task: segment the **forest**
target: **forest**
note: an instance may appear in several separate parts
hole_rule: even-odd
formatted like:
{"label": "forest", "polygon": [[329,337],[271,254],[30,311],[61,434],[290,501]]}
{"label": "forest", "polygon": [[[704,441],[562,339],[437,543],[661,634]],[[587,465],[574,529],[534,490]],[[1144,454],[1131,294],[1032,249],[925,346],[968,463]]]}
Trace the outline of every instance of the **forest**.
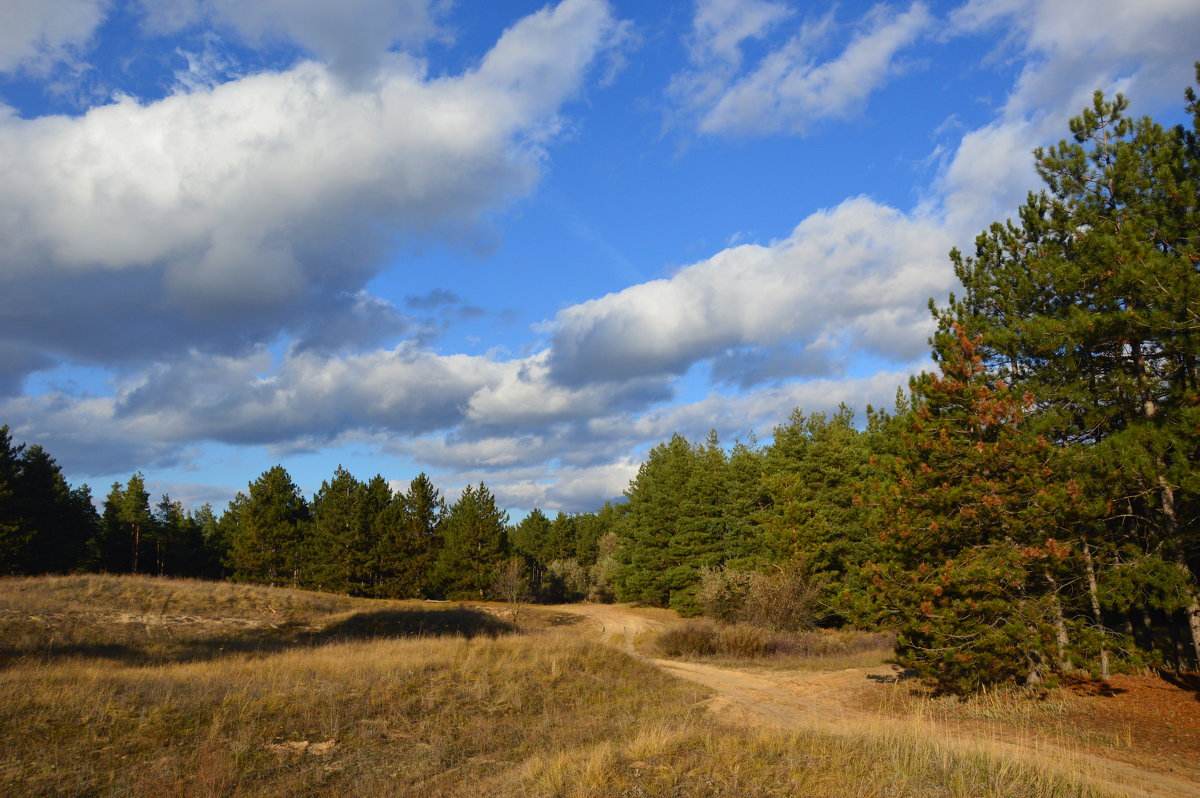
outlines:
{"label": "forest", "polygon": [[422,473],[396,494],[381,475],[362,481],[340,467],[308,500],[281,465],[268,469],[223,509],[188,510],[166,495],[153,505],[140,472],[113,486],[97,510],[88,486],[70,487],[52,456],[36,443],[19,444],[0,426],[0,571],[8,575],[92,571],[186,576],[309,588],[367,597],[629,602],[775,626],[851,626],[897,632],[897,661],[953,693],[999,683],[1037,684],[1080,671],[1100,676],[1145,665],[1190,670],[1200,665],[1200,100],[1187,89],[1185,126],[1127,116],[1128,100],[1101,95],[1070,124],[1071,138],[1033,154],[1042,184],[1008,221],[994,223],[976,238],[974,254],[949,253],[963,293],[929,303],[937,328],[930,344],[937,371],[914,376],[890,409],[791,412],[764,445],[753,439],[724,446],[715,430],[700,442],[677,435],[652,447],[621,502],[580,514],[533,512],[513,525],[485,483],[468,487],[452,502]]}

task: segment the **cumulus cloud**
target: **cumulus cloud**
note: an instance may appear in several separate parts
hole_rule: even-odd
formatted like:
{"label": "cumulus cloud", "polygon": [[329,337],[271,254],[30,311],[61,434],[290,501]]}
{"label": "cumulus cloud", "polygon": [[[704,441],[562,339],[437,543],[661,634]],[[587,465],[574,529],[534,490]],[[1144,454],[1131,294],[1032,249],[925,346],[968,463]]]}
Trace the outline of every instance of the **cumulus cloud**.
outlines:
{"label": "cumulus cloud", "polygon": [[117,381],[113,396],[91,403],[49,393],[40,407],[18,398],[3,406],[21,415],[48,417],[49,408],[65,408],[75,404],[95,418],[103,416],[122,430],[142,438],[180,443],[203,439],[232,444],[328,443],[348,434],[367,435],[380,431],[399,436],[420,436],[437,431],[452,435],[474,461],[496,463],[487,440],[520,438],[525,452],[535,449],[531,442],[556,425],[576,425],[598,416],[641,409],[671,396],[666,379],[657,376],[582,388],[565,387],[550,382],[545,352],[523,359],[500,361],[484,356],[438,355],[410,342],[392,348],[348,355],[294,347],[279,358],[264,347],[242,357],[195,353],[150,367],[135,377]]}
{"label": "cumulus cloud", "polygon": [[548,481],[542,473],[523,474],[519,472],[506,474],[488,483],[507,506],[526,508],[537,507],[547,511],[581,512],[597,510],[605,501],[619,501],[638,471],[641,462],[632,457],[622,457],[612,462],[589,467],[560,469],[555,472],[553,481]]}
{"label": "cumulus cloud", "polygon": [[0,73],[21,70],[42,73],[63,62],[74,62],[85,48],[105,16],[110,4],[109,0],[6,0],[0,7]]}
{"label": "cumulus cloud", "polygon": [[1125,92],[1134,103],[1132,113],[1180,100],[1183,88],[1193,82],[1194,43],[1200,35],[1200,6],[1187,0],[1151,0],[1135,7],[1117,0],[1101,0],[1089,6],[1087,13],[1053,0],[970,0],[950,15],[949,36],[998,29],[1008,30],[1002,50],[1016,53],[1024,66],[995,121],[964,135],[953,159],[939,177],[936,187],[946,211],[948,227],[960,233],[979,229],[990,221],[1011,216],[1029,189],[1039,186],[1030,153],[1037,146],[1069,137],[1067,120],[1091,104],[1093,91]]}
{"label": "cumulus cloud", "polygon": [[145,104],[127,96],[78,117],[0,118],[0,311],[23,354],[15,362],[37,364],[39,356],[57,356],[78,362],[113,363],[162,356],[186,347],[229,354],[284,332],[329,348],[367,328],[398,333],[405,323],[392,309],[360,300],[364,284],[382,268],[392,239],[461,234],[485,211],[529,190],[539,175],[542,147],[557,128],[556,111],[581,87],[587,68],[618,28],[603,0],[566,0],[523,19],[506,31],[477,67],[457,77],[429,79],[415,60],[394,57],[370,86],[351,87],[333,77],[325,65],[306,61],[284,72],[260,74]]}
{"label": "cumulus cloud", "polygon": [[334,4],[323,0],[178,0],[140,0],[145,26],[149,31],[162,34],[205,23],[230,30],[252,45],[260,46],[274,40],[284,40],[295,44],[332,66],[337,73],[352,77],[362,77],[378,66],[387,51],[394,46],[414,48],[443,33],[439,25],[439,17],[448,4],[429,0],[342,0]]}
{"label": "cumulus cloud", "polygon": [[[938,221],[921,213],[905,214],[861,197],[807,217],[787,238],[767,245],[744,245],[727,249],[706,260],[682,269],[670,278],[645,283],[562,310],[556,317],[550,366],[555,379],[573,385],[667,373],[680,375],[698,361],[713,360],[723,378],[746,385],[764,377],[816,376],[837,370],[829,361],[833,351],[877,354],[889,359],[909,360],[924,347],[930,324],[925,304],[928,298],[943,291],[952,275],[945,255],[951,244]],[[787,346],[787,356],[767,361],[745,354]]]}
{"label": "cumulus cloud", "polygon": [[1126,91],[1146,105],[1176,98],[1193,77],[1191,62],[1195,56],[1195,43],[1200,34],[1200,7],[1188,0],[1152,0],[1134,5],[1116,0],[1095,0],[1083,14],[1077,7],[1052,0],[970,0],[952,14],[951,21],[956,30],[972,32],[1003,26],[1013,29],[1007,39],[1009,47],[1017,50],[1025,63],[1005,108],[1009,115],[1035,114],[1064,106],[1075,110],[1088,103],[1095,88]]}
{"label": "cumulus cloud", "polygon": [[867,98],[898,71],[897,55],[926,32],[934,20],[924,4],[915,3],[902,13],[883,5],[876,6],[854,25],[850,40],[841,52],[824,61],[819,58],[837,27],[832,14],[803,24],[798,32],[782,46],[772,49],[750,72],[738,75],[742,60],[741,47],[746,39],[759,38],[788,15],[785,7],[771,3],[721,2],[698,3],[691,54],[695,69],[680,74],[672,81],[671,92],[698,116],[698,128],[705,133],[765,134],[778,132],[803,133],[813,122],[828,118],[843,118],[859,110]]}
{"label": "cumulus cloud", "polygon": [[177,440],[153,437],[134,419],[117,419],[114,412],[114,399],[110,397],[78,397],[53,392],[34,396],[17,396],[0,399],[0,412],[11,428],[13,439],[42,445],[70,475],[104,475],[175,466],[187,460],[190,446]]}
{"label": "cumulus cloud", "polygon": [[808,412],[834,413],[841,402],[859,410],[869,404],[890,410],[898,387],[906,387],[909,374],[932,365],[926,358],[895,369],[884,370],[870,376],[844,379],[820,379],[782,384],[748,393],[730,394],[713,392],[698,400],[646,409],[600,414],[572,423],[556,423],[525,434],[482,436],[432,435],[404,441],[383,443],[385,448],[438,470],[457,485],[485,481],[508,506],[574,511],[593,510],[606,501],[618,500],[636,472],[641,459],[634,454],[651,442],[665,439],[678,432],[692,440],[701,441],[709,429],[718,428],[726,442],[755,435],[765,440],[796,406]]}

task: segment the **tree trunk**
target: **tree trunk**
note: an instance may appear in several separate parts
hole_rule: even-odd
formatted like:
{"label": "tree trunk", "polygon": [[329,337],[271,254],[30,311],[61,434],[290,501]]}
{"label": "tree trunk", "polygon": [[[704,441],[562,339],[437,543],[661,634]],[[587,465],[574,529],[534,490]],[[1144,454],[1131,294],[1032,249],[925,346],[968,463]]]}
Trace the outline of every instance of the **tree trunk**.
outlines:
{"label": "tree trunk", "polygon": [[1054,627],[1056,636],[1056,656],[1059,667],[1062,672],[1068,674],[1076,670],[1068,652],[1070,644],[1069,636],[1059,595],[1059,586],[1047,567],[1044,571],[1044,575],[1052,591],[1051,600]]}
{"label": "tree trunk", "polygon": [[1176,563],[1184,572],[1190,585],[1188,592],[1189,603],[1184,611],[1192,642],[1192,661],[1200,668],[1200,602],[1195,585],[1195,576],[1187,564],[1182,543],[1178,536],[1178,522],[1175,509],[1174,491],[1164,473],[1165,469],[1160,459],[1159,464],[1159,483],[1162,494],[1162,511],[1165,522],[1166,539]]}
{"label": "tree trunk", "polygon": [[1185,611],[1193,645],[1192,669],[1200,670],[1200,602],[1194,589],[1190,597],[1190,602]]}
{"label": "tree trunk", "polygon": [[1153,618],[1148,607],[1143,606],[1141,609],[1141,616],[1143,632],[1145,639],[1144,647],[1150,652],[1155,651],[1157,646],[1155,638]]}
{"label": "tree trunk", "polygon": [[1108,679],[1110,675],[1109,670],[1109,657],[1107,645],[1104,641],[1107,631],[1103,624],[1103,618],[1098,596],[1098,590],[1093,561],[1088,543],[1084,542],[1082,548],[1085,561],[1088,584],[1088,590],[1094,623],[1102,636],[1102,641],[1100,649],[1100,675],[1102,679]]}

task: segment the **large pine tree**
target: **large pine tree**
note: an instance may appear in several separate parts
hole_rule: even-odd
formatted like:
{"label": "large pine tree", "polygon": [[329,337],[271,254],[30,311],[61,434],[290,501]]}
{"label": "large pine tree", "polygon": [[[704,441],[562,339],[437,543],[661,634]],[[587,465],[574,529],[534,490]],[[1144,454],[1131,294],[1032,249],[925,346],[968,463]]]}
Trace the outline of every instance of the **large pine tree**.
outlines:
{"label": "large pine tree", "polygon": [[306,561],[304,583],[310,587],[325,591],[360,594],[370,580],[366,572],[372,546],[372,516],[366,504],[366,486],[339,465],[332,479],[323,482],[311,504],[312,520],[306,540],[305,553]]}
{"label": "large pine tree", "polygon": [[[1093,105],[1070,123],[1073,139],[1034,154],[1046,189],[1029,197],[1016,222],[994,225],[977,239],[975,257],[951,256],[966,293],[939,313],[942,339],[952,336],[955,322],[984,335],[980,353],[988,368],[1036,396],[1040,428],[1058,445],[1076,444],[1074,468],[1091,494],[1107,503],[1107,520],[1088,541],[1087,578],[1104,582],[1109,571],[1150,557],[1175,568],[1174,589],[1159,591],[1162,610],[1185,609],[1196,658],[1200,662],[1200,469],[1200,221],[1200,104],[1190,88],[1186,100],[1193,128],[1165,128],[1150,118],[1128,119],[1124,97],[1109,100],[1097,92]],[[1110,608],[1126,604],[1143,587],[1131,582]]]}
{"label": "large pine tree", "polygon": [[441,548],[445,506],[438,490],[425,474],[421,473],[411,481],[407,492],[395,496],[376,515],[373,522],[374,556],[376,579],[374,594],[379,597],[396,598],[432,597],[436,591],[435,565]]}
{"label": "large pine tree", "polygon": [[444,545],[440,552],[437,566],[441,590],[449,599],[483,599],[489,596],[498,569],[508,555],[506,534],[508,515],[496,506],[493,493],[481,482],[478,486],[467,486],[456,503],[450,508],[444,523]]}
{"label": "large pine tree", "polygon": [[843,405],[831,417],[819,412],[807,416],[797,408],[785,425],[776,426],[772,445],[766,451],[763,465],[766,506],[758,513],[766,557],[778,562],[795,560],[803,564],[810,576],[823,585],[825,606],[844,617],[863,617],[866,613],[860,572],[875,553],[875,537],[867,533],[869,508],[861,496],[872,475],[870,435],[855,428],[853,411]]}
{"label": "large pine tree", "polygon": [[230,538],[230,559],[235,579],[277,586],[297,586],[301,581],[306,563],[304,541],[310,519],[309,505],[282,465],[275,465],[249,485],[248,495],[241,494],[230,502],[229,512],[232,528]]}
{"label": "large pine tree", "polygon": [[874,575],[886,624],[898,630],[898,661],[950,691],[961,692],[1004,680],[1038,681],[1048,670],[1061,668],[1055,643],[1061,628],[1055,575],[1070,549],[1059,541],[1070,533],[1077,486],[1061,479],[1057,466],[1058,449],[1024,425],[1033,400],[988,376],[976,353],[978,342],[957,326],[953,345],[943,340],[941,373],[914,378],[912,388],[916,409],[901,432],[894,477],[883,494],[884,551]]}

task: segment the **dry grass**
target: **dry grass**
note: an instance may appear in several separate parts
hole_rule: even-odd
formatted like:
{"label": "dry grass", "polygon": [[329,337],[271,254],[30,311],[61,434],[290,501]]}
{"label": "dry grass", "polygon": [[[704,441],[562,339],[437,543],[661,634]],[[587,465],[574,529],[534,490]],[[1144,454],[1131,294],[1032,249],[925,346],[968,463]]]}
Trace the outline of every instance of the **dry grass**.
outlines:
{"label": "dry grass", "polygon": [[[225,628],[229,611],[226,593],[244,590],[230,585],[110,578],[44,581],[47,593],[39,608],[36,580],[4,580],[0,587],[10,627],[23,610],[37,620],[23,638],[28,653],[10,652],[0,682],[0,795],[428,795],[455,794],[540,751],[555,751],[617,736],[643,722],[696,714],[700,690],[673,681],[651,668],[568,632],[520,632],[492,611],[450,606],[358,601],[309,593],[251,588],[238,601],[239,635],[213,634],[213,627]],[[135,621],[85,622],[139,610],[166,593],[187,617],[179,622]],[[557,615],[527,613],[540,626],[555,625]]]}
{"label": "dry grass", "polygon": [[897,734],[877,730],[847,735],[833,735],[816,731],[799,732],[690,726],[682,729],[650,728],[623,745],[601,743],[580,754],[536,757],[523,767],[515,781],[520,795],[572,798],[599,798],[603,796],[829,796],[954,796],[964,798],[1045,798],[1106,795],[1083,785],[1080,774],[1060,775],[1049,768],[1018,763],[1007,757],[986,753],[966,753],[919,728]]}
{"label": "dry grass", "polygon": [[753,665],[792,669],[823,670],[874,666],[884,663],[892,654],[895,639],[892,635],[848,630],[817,630],[802,632],[776,632],[748,624],[720,624],[704,618],[673,625],[659,633],[654,642],[654,649],[657,654],[671,658],[700,659],[716,664],[740,666]]}
{"label": "dry grass", "polygon": [[1132,744],[1130,728],[1123,726],[1114,727],[1106,724],[1080,724],[1077,719],[1090,714],[1089,699],[1071,693],[1064,689],[1034,690],[1013,686],[998,686],[964,697],[937,694],[932,688],[915,680],[902,680],[873,691],[869,708],[895,717],[920,718],[942,723],[986,727],[997,733],[1004,728],[1025,739],[1039,739],[1072,746],[1100,747],[1121,750],[1129,749]]}
{"label": "dry grass", "polygon": [[[555,629],[562,617],[530,611],[531,625],[511,626],[500,608],[477,609],[351,599],[296,591],[137,578],[79,577],[0,581],[7,656],[0,665],[0,794],[15,796],[91,795],[110,796],[391,796],[846,795],[1081,795],[1086,793],[1036,770],[941,750],[922,733],[852,737],[731,729],[717,725],[703,708],[706,692],[571,629]],[[11,643],[8,629],[25,630]],[[161,622],[168,614],[191,620]]]}
{"label": "dry grass", "polygon": [[308,647],[330,642],[384,638],[456,635],[465,637],[490,636],[576,623],[575,616],[535,609],[524,612],[519,626],[509,619],[510,613],[500,606],[467,606],[438,602],[368,600],[307,591],[225,583],[126,576],[86,575],[82,576],[0,579],[0,665],[30,658],[45,661],[76,657],[111,660],[127,664],[156,664],[209,660],[235,654],[269,655],[298,647]]}

